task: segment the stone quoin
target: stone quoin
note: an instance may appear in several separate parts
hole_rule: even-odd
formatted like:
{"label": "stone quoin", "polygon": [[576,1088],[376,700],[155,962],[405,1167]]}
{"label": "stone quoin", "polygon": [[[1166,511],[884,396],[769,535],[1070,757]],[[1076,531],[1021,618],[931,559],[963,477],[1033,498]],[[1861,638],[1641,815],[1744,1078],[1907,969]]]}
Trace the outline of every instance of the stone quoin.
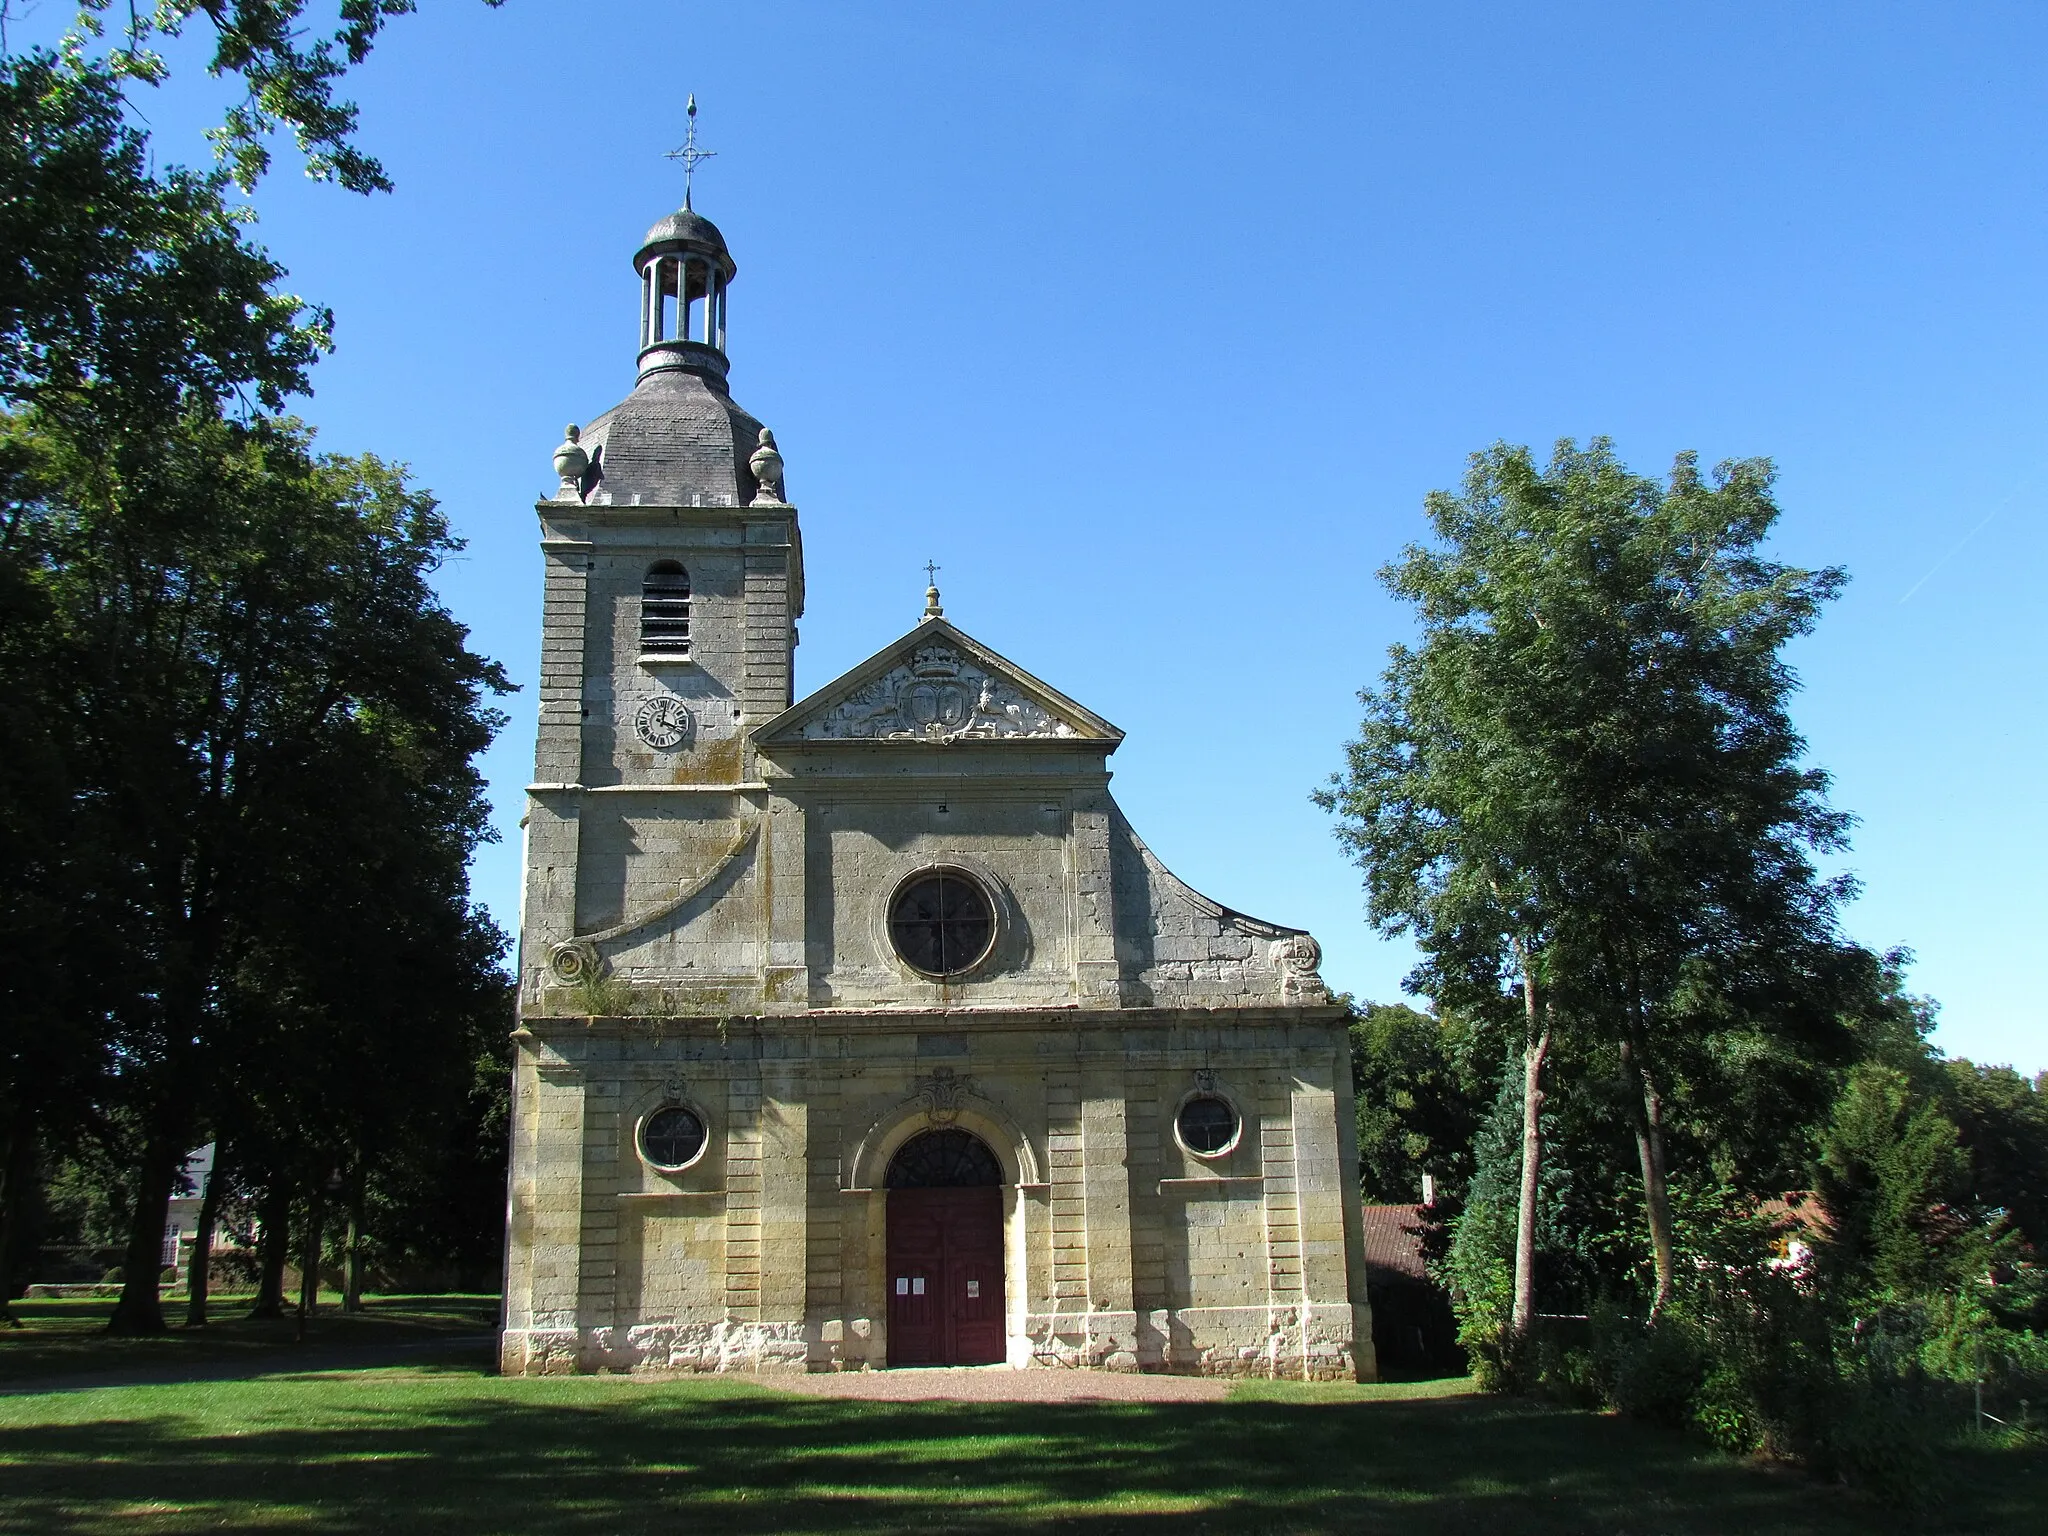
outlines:
{"label": "stone quoin", "polygon": [[557,490],[539,504],[544,591],[540,724],[525,840],[502,1368],[510,1374],[604,1370],[821,1371],[950,1362],[1311,1379],[1373,1379],[1345,1009],[1330,1002],[1313,937],[1224,908],[1174,878],[1136,835],[1108,791],[1116,727],[977,641],[945,617],[935,579],[914,628],[805,699],[794,700],[792,662],[805,595],[801,535],[776,439],[729,395],[726,300],[737,269],[718,228],[688,207],[657,222],[633,258],[640,285],[638,380],[625,402],[568,434],[553,456]]}

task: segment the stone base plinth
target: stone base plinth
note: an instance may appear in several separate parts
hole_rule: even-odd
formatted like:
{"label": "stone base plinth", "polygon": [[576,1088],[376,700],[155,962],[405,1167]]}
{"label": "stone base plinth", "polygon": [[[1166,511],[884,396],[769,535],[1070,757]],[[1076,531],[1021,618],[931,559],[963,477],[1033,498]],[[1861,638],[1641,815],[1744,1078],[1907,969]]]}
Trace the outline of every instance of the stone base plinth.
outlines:
{"label": "stone base plinth", "polygon": [[[1294,1303],[1284,1305],[1033,1314],[1008,1338],[1007,1363],[1015,1369],[1093,1370],[1257,1379],[1342,1381],[1371,1380],[1370,1321],[1363,1307]],[[868,1318],[770,1324],[746,1322],[666,1323],[575,1329],[506,1329],[500,1336],[500,1369],[506,1376],[609,1372],[791,1374],[886,1367],[886,1345]]]}

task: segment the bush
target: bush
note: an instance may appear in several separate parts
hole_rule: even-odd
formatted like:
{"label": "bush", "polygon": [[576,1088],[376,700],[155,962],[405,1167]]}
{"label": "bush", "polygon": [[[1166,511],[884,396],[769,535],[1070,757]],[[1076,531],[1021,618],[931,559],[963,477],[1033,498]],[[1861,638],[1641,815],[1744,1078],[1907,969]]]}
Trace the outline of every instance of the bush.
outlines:
{"label": "bush", "polygon": [[1624,1312],[1612,1302],[1596,1303],[1592,1321],[1592,1380],[1599,1384],[1608,1406],[1631,1416],[1678,1427],[1691,1423],[1694,1401],[1709,1371],[1700,1330],[1687,1318],[1670,1312],[1652,1328]]}
{"label": "bush", "polygon": [[1832,1326],[1825,1306],[1790,1278],[1768,1269],[1720,1273],[1704,1279],[1686,1303],[1700,1330],[1705,1367],[1692,1422],[1724,1449],[1801,1460],[1824,1432],[1833,1406],[1838,1371]]}
{"label": "bush", "polygon": [[1804,1458],[1821,1475],[1834,1476],[1865,1489],[1887,1503],[1910,1507],[1932,1502],[1944,1485],[1937,1448],[1953,1429],[1953,1416],[1938,1413],[1916,1374],[1897,1378],[1852,1367],[1834,1394],[1829,1419]]}
{"label": "bush", "polygon": [[[1759,1453],[1803,1464],[1818,1475],[1855,1484],[1890,1504],[1923,1505],[1941,1491],[1940,1449],[1965,1424],[1965,1388],[1932,1375],[1922,1362],[1927,1351],[1956,1348],[1929,1329],[1925,1312],[1909,1307],[1844,1327],[1833,1326],[1825,1302],[1782,1274],[1763,1270],[1715,1273],[1703,1279],[1651,1328],[1613,1301],[1595,1306],[1585,1361],[1545,1360],[1545,1387],[1576,1396],[1590,1379],[1604,1405],[1634,1417],[1691,1430],[1732,1454]],[[2033,1349],[2032,1336],[2006,1336],[2023,1342],[2004,1347],[2017,1356]]]}

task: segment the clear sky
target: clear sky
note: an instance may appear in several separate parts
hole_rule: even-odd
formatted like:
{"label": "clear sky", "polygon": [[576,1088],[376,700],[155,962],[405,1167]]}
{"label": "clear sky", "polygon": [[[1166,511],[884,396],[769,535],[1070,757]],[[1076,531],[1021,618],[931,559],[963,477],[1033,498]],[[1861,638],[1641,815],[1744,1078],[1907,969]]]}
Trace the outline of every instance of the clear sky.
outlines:
{"label": "clear sky", "polygon": [[[632,385],[638,236],[680,200],[684,93],[702,106],[696,206],[722,226],[738,261],[729,340],[735,398],[776,429],[804,521],[809,587],[797,688],[807,693],[911,626],[934,558],[949,618],[1125,728],[1114,792],[1166,863],[1220,902],[1317,933],[1333,985],[1392,1000],[1412,956],[1365,929],[1358,883],[1307,793],[1339,765],[1361,687],[1411,625],[1373,581],[1477,447],[1607,434],[1638,471],[1661,472],[1677,450],[1778,461],[1783,559],[1848,566],[1852,586],[1794,658],[1806,684],[1795,714],[1857,828],[1855,937],[1917,951],[1912,986],[1940,1000],[1944,1048],[2033,1070],[2048,1067],[2048,1006],[2040,974],[2044,825],[2043,423],[2048,417],[2048,9],[2038,5],[988,4],[424,0],[349,83],[397,193],[367,200],[301,181],[288,154],[260,195],[261,237],[339,324],[307,412],[331,447],[409,461],[471,543],[443,585],[479,645],[528,687],[488,765],[504,841],[478,859],[477,891],[509,927],[516,914],[520,791],[530,774],[540,575],[533,514],[563,422],[588,422]],[[145,104],[166,158],[194,159],[204,94],[192,72]]]}

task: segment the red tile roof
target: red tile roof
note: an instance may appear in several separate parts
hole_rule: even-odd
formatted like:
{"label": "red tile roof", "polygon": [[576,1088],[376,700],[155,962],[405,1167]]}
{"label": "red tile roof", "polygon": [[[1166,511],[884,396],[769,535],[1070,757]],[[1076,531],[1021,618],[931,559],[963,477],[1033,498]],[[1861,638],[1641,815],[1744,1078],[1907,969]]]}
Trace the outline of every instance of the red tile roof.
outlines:
{"label": "red tile roof", "polygon": [[1414,1229],[1420,1225],[1424,1208],[1419,1205],[1368,1205],[1363,1206],[1366,1265],[1369,1279],[1398,1277],[1419,1280],[1428,1280],[1418,1235]]}

